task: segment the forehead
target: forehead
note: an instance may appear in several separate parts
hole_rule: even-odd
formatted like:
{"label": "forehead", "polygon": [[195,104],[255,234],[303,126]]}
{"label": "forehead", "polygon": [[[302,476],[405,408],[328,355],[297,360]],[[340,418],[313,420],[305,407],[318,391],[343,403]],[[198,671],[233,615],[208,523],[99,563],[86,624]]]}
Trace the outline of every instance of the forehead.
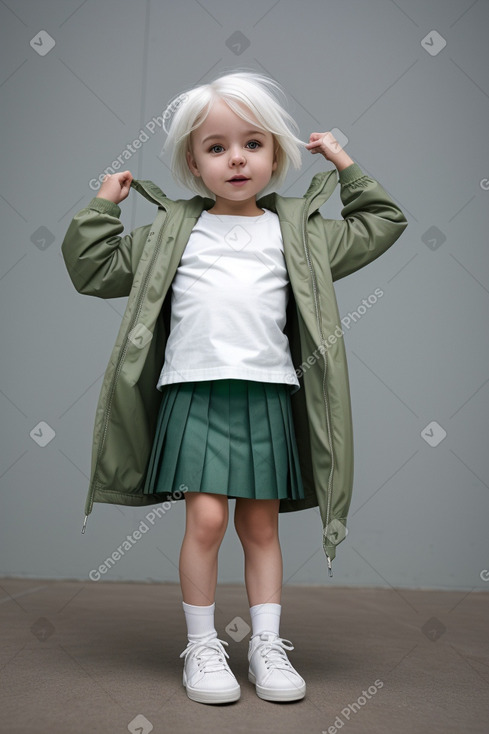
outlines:
{"label": "forehead", "polygon": [[[244,119],[235,113],[223,99],[217,99],[213,103],[211,108],[205,120],[192,134],[199,139],[212,132],[223,134],[233,131],[239,132],[249,130],[250,126],[250,122]],[[249,119],[255,123],[258,130],[262,127],[258,122],[254,114],[242,103],[237,103]]]}

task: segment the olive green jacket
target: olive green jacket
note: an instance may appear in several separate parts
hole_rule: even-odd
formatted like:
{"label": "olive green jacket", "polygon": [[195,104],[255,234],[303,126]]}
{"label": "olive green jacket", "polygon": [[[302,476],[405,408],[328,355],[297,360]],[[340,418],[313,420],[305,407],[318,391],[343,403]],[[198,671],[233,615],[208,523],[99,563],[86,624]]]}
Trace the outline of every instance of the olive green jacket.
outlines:
{"label": "olive green jacket", "polygon": [[[291,286],[285,330],[301,388],[291,396],[293,415],[305,496],[303,500],[280,500],[281,513],[319,507],[322,524],[322,543],[330,571],[337,545],[344,539],[353,483],[353,439],[347,359],[333,282],[361,268],[377,258],[397,240],[407,225],[406,217],[377,181],[367,176],[355,162],[338,173],[335,169],[316,174],[303,198],[283,197],[273,192],[261,198],[256,204],[277,213],[280,221],[286,263]],[[171,284],[192,230],[204,208],[209,210],[215,201],[199,196],[186,200],[170,200],[152,181],[132,180],[131,187],[159,208],[154,222],[121,237],[120,207],[104,198],[95,198],[72,219],[60,248],[70,277],[78,293],[104,298],[129,297],[103,382],[96,411],[93,439],[90,483],[86,501],[84,527],[95,502],[140,506],[166,501],[171,496],[142,493],[162,395],[156,386],[163,363],[170,322]],[[333,192],[339,180],[343,207],[340,220],[324,218],[318,210]]]}

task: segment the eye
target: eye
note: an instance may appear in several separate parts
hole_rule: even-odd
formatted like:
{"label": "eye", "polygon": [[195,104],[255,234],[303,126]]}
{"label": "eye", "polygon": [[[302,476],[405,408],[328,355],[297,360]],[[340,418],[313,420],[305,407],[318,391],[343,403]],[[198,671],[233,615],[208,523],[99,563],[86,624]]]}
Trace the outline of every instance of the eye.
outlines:
{"label": "eye", "polygon": [[215,148],[221,148],[224,146],[217,144],[215,144],[209,148],[209,152],[215,152]]}
{"label": "eye", "polygon": [[261,145],[258,141],[254,140],[250,141],[249,141],[248,145],[249,145],[257,146],[250,149],[255,150],[260,147],[261,147]]}

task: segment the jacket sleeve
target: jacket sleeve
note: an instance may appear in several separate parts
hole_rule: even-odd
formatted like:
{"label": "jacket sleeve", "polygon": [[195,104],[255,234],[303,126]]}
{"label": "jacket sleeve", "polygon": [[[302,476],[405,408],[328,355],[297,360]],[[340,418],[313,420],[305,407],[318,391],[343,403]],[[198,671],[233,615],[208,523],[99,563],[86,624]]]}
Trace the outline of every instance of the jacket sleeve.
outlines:
{"label": "jacket sleeve", "polygon": [[374,260],[391,247],[404,231],[408,223],[402,211],[394,202],[378,182],[365,174],[356,162],[339,172],[340,196],[344,206],[341,212],[342,220],[322,218],[324,226],[333,280],[338,280],[356,271]]}
{"label": "jacket sleeve", "polygon": [[141,251],[150,229],[150,224],[136,229],[130,234],[121,237],[123,226],[119,218],[121,210],[117,204],[99,197],[91,200],[87,207],[78,212],[72,220],[65,235],[61,248],[62,254],[70,277],[76,289],[79,293],[107,299],[128,296],[130,292]]}

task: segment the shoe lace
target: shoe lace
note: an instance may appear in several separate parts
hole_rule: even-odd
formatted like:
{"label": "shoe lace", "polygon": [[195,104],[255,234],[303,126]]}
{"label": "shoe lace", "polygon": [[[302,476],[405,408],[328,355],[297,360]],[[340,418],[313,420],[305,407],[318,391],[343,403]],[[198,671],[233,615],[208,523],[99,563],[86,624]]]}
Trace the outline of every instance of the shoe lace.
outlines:
{"label": "shoe lace", "polygon": [[264,660],[266,666],[268,670],[275,669],[294,670],[290,662],[287,657],[285,650],[293,650],[294,648],[291,641],[278,637],[275,638],[271,635],[261,635],[260,638],[262,641],[259,646],[259,651]]}
{"label": "shoe lace", "polygon": [[199,641],[190,641],[184,651],[180,654],[180,658],[185,657],[186,661],[188,654],[194,656],[200,670],[205,668],[205,672],[215,672],[223,669],[227,669],[227,665],[223,656],[230,658],[222,645],[229,645],[227,641],[221,640],[215,637]]}

